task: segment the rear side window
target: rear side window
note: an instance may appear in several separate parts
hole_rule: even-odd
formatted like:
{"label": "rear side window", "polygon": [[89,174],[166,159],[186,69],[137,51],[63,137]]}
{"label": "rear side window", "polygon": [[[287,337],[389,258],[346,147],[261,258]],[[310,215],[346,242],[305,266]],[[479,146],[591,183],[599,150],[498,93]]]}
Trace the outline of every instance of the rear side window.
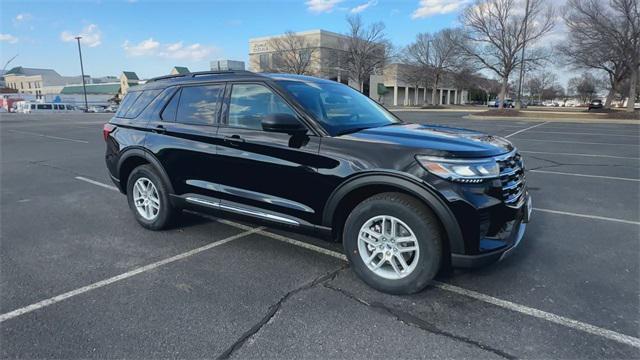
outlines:
{"label": "rear side window", "polygon": [[126,113],[124,117],[129,119],[136,118],[162,90],[160,88],[155,90],[148,90],[142,91],[141,95],[138,96],[135,102],[131,105],[129,109]]}
{"label": "rear side window", "polygon": [[224,90],[224,85],[208,85],[206,86],[194,86],[186,87],[181,90],[177,111],[176,121],[181,123],[201,125],[211,125],[215,123],[217,111],[219,106],[221,96]]}
{"label": "rear side window", "polygon": [[136,92],[128,92],[122,101],[116,114],[117,118],[118,117],[124,118],[126,114],[131,106],[137,99],[141,94],[143,92],[139,91],[134,91]]}

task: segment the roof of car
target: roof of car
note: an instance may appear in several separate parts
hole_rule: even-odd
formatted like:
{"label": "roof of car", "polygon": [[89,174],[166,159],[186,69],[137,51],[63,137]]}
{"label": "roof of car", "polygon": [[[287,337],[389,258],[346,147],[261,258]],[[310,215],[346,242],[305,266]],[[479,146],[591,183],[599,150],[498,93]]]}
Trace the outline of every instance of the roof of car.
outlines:
{"label": "roof of car", "polygon": [[227,71],[213,71],[197,72],[180,74],[157,77],[149,80],[143,85],[136,86],[135,91],[139,91],[153,89],[162,89],[174,85],[193,83],[197,83],[205,81],[214,81],[249,80],[263,80],[267,78],[274,80],[283,80],[318,83],[331,82],[330,80],[323,79],[310,76],[290,74],[272,73],[256,73],[244,70],[229,70]]}

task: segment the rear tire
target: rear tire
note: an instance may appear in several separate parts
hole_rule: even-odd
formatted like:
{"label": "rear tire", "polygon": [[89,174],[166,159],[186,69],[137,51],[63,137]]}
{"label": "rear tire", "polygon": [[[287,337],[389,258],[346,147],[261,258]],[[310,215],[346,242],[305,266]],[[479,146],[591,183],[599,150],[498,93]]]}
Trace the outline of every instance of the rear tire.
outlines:
{"label": "rear tire", "polygon": [[343,245],[353,271],[366,283],[379,291],[395,294],[410,294],[418,292],[425,288],[438,272],[442,262],[442,234],[438,220],[431,210],[424,204],[411,196],[400,193],[381,193],[366,199],[355,208],[347,218],[343,234]]}
{"label": "rear tire", "polygon": [[177,215],[177,211],[172,205],[169,200],[169,194],[167,186],[151,165],[142,165],[135,168],[129,176],[127,183],[127,197],[129,205],[138,223],[144,227],[151,230],[161,230],[170,227],[176,219]]}

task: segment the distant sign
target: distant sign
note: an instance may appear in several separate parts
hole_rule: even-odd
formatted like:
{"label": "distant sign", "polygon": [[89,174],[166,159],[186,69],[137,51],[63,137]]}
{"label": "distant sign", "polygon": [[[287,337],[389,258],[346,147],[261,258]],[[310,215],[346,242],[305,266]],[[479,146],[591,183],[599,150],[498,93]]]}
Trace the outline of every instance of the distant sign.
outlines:
{"label": "distant sign", "polygon": [[258,43],[254,43],[252,46],[252,52],[265,52],[269,51],[268,43],[266,42],[262,42]]}

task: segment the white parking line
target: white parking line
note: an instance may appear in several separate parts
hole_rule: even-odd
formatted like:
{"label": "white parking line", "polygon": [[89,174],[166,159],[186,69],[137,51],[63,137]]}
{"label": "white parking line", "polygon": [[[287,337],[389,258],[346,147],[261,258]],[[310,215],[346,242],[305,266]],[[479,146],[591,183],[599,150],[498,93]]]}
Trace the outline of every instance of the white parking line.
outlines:
{"label": "white parking line", "polygon": [[640,144],[627,144],[613,143],[591,142],[570,141],[556,140],[535,139],[523,138],[518,138],[514,140],[523,141],[532,141],[552,143],[556,143],[577,144],[598,145],[619,146],[640,146]]}
{"label": "white parking line", "polygon": [[640,138],[640,135],[616,134],[596,133],[574,132],[564,132],[550,131],[546,131],[532,130],[534,131],[530,131],[530,133],[538,133],[553,134],[574,135],[585,135],[602,136],[623,137],[627,137]]}
{"label": "white parking line", "polygon": [[592,215],[575,213],[556,210],[547,209],[539,208],[533,208],[534,211],[538,212],[543,212],[555,214],[571,216],[585,218],[600,220],[615,222],[630,224],[636,225],[640,225],[640,221],[634,221],[615,218],[605,217]]}
{"label": "white parking line", "polygon": [[53,139],[60,140],[75,142],[88,144],[89,142],[85,140],[74,139],[61,137],[54,136],[43,134],[33,132],[16,130],[11,129],[7,131],[20,134],[24,134],[36,136]]}
{"label": "white parking line", "polygon": [[117,187],[115,186],[105,184],[91,179],[80,176],[76,176],[75,179],[83,181],[90,183],[94,185],[100,186],[108,189],[113,190],[119,191]]}
{"label": "white parking line", "polygon": [[[280,241],[324,254],[345,261],[347,257],[341,253],[306,243],[284,236],[265,231],[263,226],[255,228],[228,220],[218,220],[220,222],[246,231],[219,241],[134,270],[60,295],[5,314],[0,315],[0,322],[50,305],[68,298],[121,280],[152,269],[196,254],[250,234],[255,233]],[[630,336],[565,317],[480,293],[453,285],[440,282],[434,282],[434,287],[468,297],[512,311],[551,322],[565,327],[594,335],[634,347],[640,348],[640,338]],[[535,208],[536,211],[549,212],[577,216],[581,215]],[[594,216],[583,216],[585,217],[640,224],[633,222],[616,219],[603,218]],[[106,188],[110,188],[110,185],[102,184]]]}
{"label": "white parking line", "polygon": [[519,150],[520,153],[541,154],[554,155],[573,156],[592,157],[609,158],[622,159],[639,160],[640,162],[640,158],[634,157],[613,156],[609,155],[592,154],[576,153],[563,153],[543,152],[537,151]]}
{"label": "white parking line", "polygon": [[528,172],[536,173],[551,174],[569,176],[596,178],[625,181],[640,182],[640,179],[627,178],[607,176],[597,175],[593,175],[574,173],[559,172],[542,170],[528,170]]}
{"label": "white parking line", "polygon": [[543,122],[538,124],[522,129],[508,135],[504,136],[504,138],[508,138],[510,137],[521,133],[534,128],[547,124],[549,122]]}
{"label": "white parking line", "polygon": [[96,282],[92,284],[67,292],[15,310],[4,314],[0,315],[0,323],[5,321],[25,314],[54,304],[67,299],[108,285],[154,269],[159,267],[197,254],[251,234],[258,232],[264,227],[257,227],[212,243],[144,266],[132,270],[110,278]]}
{"label": "white parking line", "polygon": [[[468,297],[503,308],[523,314],[541,319],[576,330],[588,333],[638,348],[640,348],[640,339],[630,336],[565,317],[494,297],[471,290],[445,283],[434,281],[433,286],[440,289]],[[341,253],[312,245],[287,237],[262,230],[257,233],[264,236],[325,254],[347,262],[346,256]],[[223,223],[244,229],[248,227],[245,225],[227,221]]]}

